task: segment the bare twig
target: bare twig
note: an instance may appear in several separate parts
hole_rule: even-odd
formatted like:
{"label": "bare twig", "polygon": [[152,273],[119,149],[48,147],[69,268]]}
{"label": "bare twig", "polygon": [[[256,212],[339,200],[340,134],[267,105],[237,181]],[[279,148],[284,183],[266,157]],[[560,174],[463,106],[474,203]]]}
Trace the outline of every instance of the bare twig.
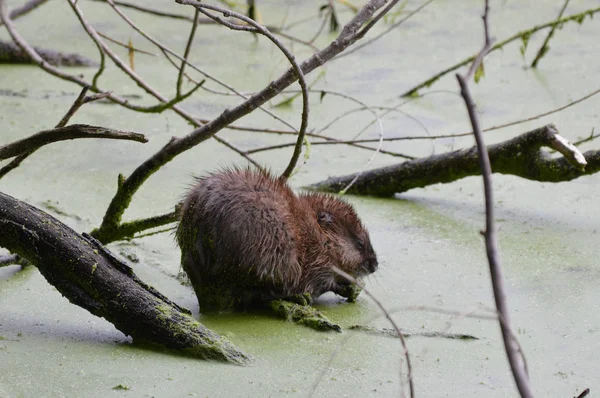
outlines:
{"label": "bare twig", "polygon": [[[66,73],[53,66],[44,60],[37,52],[19,33],[7,14],[4,6],[5,0],[0,0],[0,18],[5,25],[13,41],[37,64],[45,71],[61,79],[75,83],[82,87],[89,86],[91,91],[98,92],[104,91],[96,86],[96,82],[103,70],[105,62],[101,61],[101,65],[91,84],[84,80],[81,76]],[[107,98],[123,107],[141,112],[147,112],[148,107],[139,106],[131,103],[126,99],[109,92]],[[100,45],[96,43],[103,58],[104,54]]]}
{"label": "bare twig", "polygon": [[[167,58],[172,61],[168,55],[175,57],[181,61],[186,61],[183,57],[173,51],[152,37],[140,28],[126,15],[118,8],[112,0],[106,0],[118,15],[135,30],[160,49]],[[239,92],[233,87],[223,82],[189,62],[186,62],[187,66],[197,71],[209,80],[214,82],[224,87],[240,97],[247,100],[247,96]],[[177,113],[195,126],[199,127],[198,119],[194,118],[179,107],[175,106],[171,108]],[[296,130],[295,127],[278,116],[261,106],[257,108],[294,130]],[[257,167],[260,168],[260,166],[240,150],[235,147],[235,151]],[[214,137],[217,141],[226,145],[233,146],[226,142],[221,138],[215,135]],[[202,124],[208,121],[201,121]],[[174,66],[179,69],[179,66]]]}
{"label": "bare twig", "polygon": [[576,398],[583,398],[590,394],[590,389],[588,388],[587,388],[581,392]]}
{"label": "bare twig", "polygon": [[[600,12],[600,7],[589,9],[580,13],[570,15],[561,19],[551,21],[517,33],[502,41],[498,42],[492,47],[491,46],[489,53],[503,48],[508,43],[527,37],[540,30],[557,25],[561,25],[567,22],[576,21],[581,23],[582,19],[589,16],[591,19],[595,13]],[[399,96],[404,97],[418,95],[418,91],[431,85],[442,77],[451,72],[474,61],[475,56],[471,56],[445,69],[417,85],[404,92]]]}
{"label": "bare twig", "polygon": [[[159,113],[170,108],[195,126],[199,126],[198,121],[191,115],[176,105],[180,102],[184,100],[205,82],[201,82],[187,94],[182,96],[175,96],[173,99],[169,100],[146,82],[133,70],[114,53],[102,40],[95,30],[84,17],[82,12],[76,3],[76,0],[67,0],[80,21],[81,25],[95,43],[112,59],[116,66],[125,73],[150,95],[159,100],[161,104],[144,108],[144,111],[148,112]],[[251,163],[258,167],[261,167],[234,145],[219,137],[214,137],[217,141],[225,145],[245,158]],[[113,0],[107,0],[110,5],[122,16],[123,16],[115,6]]]}
{"label": "bare twig", "polygon": [[133,47],[128,44],[126,44],[122,42],[112,38],[107,35],[102,33],[99,31],[97,31],[98,35],[103,38],[109,41],[122,47],[137,53],[145,54],[146,55],[157,56],[157,54],[142,50]]}
{"label": "bare twig", "polygon": [[185,67],[188,61],[187,61],[191,48],[195,35],[196,30],[198,23],[199,14],[199,10],[195,10],[194,20],[186,46],[183,56],[184,60],[181,61],[181,65],[179,71],[176,86],[176,91],[178,97],[181,92],[181,88]]}
{"label": "bare twig", "polygon": [[496,306],[499,314],[500,324],[505,348],[514,379],[520,394],[524,398],[533,398],[533,392],[529,383],[529,379],[524,364],[524,354],[520,351],[511,328],[503,277],[499,259],[494,214],[494,204],[492,180],[492,171],[488,154],[484,141],[474,103],[469,88],[468,82],[475,72],[479,68],[484,57],[491,50],[492,42],[489,33],[488,17],[489,13],[489,0],[486,0],[483,20],[485,40],[483,48],[478,54],[466,75],[456,74],[473,129],[478,151],[480,167],[482,171],[484,186],[486,217],[485,242]]}
{"label": "bare twig", "polygon": [[385,30],[371,39],[368,40],[355,47],[350,50],[339,55],[334,59],[336,60],[340,59],[357,51],[365,47],[378,40],[382,37],[402,24],[411,18],[419,12],[435,0],[427,0],[422,4],[403,18],[393,24]]}
{"label": "bare twig", "polygon": [[[347,273],[336,267],[332,267],[332,270],[349,281],[357,285],[361,286],[363,292],[366,293],[382,312],[394,329],[397,334],[403,348],[403,352],[407,365],[407,377],[409,384],[410,397],[414,398],[414,387],[413,382],[412,367],[406,341],[401,330],[391,316],[391,315],[379,300],[356,279]],[[401,379],[402,375],[400,375]]]}
{"label": "bare twig", "polygon": [[[55,129],[48,131],[49,135],[54,135],[57,128],[63,127],[67,124],[69,120],[83,104],[97,100],[106,97],[109,93],[98,94],[91,96],[85,96],[90,86],[85,86],[69,110],[57,125]],[[4,159],[16,156],[10,163],[0,169],[0,179],[17,167],[28,157],[35,152],[38,148],[44,144],[38,146],[25,144],[27,148],[14,155],[8,156]],[[39,137],[35,138],[39,133],[24,140],[18,141],[12,144],[0,147],[0,159],[2,151],[8,151],[10,154],[10,148],[14,145],[33,138],[33,142],[38,142]],[[82,137],[74,137],[72,138],[65,138],[63,139],[84,138]],[[97,137],[100,138],[115,138],[113,137]],[[143,135],[139,134],[139,136],[145,138]],[[141,138],[137,137],[138,141]],[[47,137],[51,140],[53,138]],[[53,142],[52,140],[47,143]]]}
{"label": "bare twig", "polygon": [[[30,0],[21,6],[14,9],[10,12],[9,16],[11,20],[15,20],[21,17],[34,10],[40,6],[47,2],[47,0]],[[2,26],[4,22],[0,21],[0,26]]]}
{"label": "bare twig", "polygon": [[[556,29],[559,25],[553,25],[545,39],[536,56],[531,65],[532,68],[536,68],[538,64],[542,57],[546,54],[549,49],[548,44],[550,40],[553,36]],[[559,20],[561,19],[570,1],[571,0],[565,0],[562,8],[561,9],[557,18]]]}
{"label": "bare twig", "polygon": [[[165,17],[175,19],[184,20],[192,22],[194,21],[194,19],[186,15],[179,14],[162,11],[153,9],[135,4],[123,1],[114,1],[114,5],[115,4],[121,7],[133,9],[142,12],[161,17]],[[214,23],[206,18],[205,20],[198,22],[203,23]],[[99,2],[106,3],[106,0],[93,0]]]}
{"label": "bare twig", "polygon": [[111,93],[103,93],[97,94],[90,96],[86,96],[87,91],[89,90],[89,86],[85,86],[82,90],[77,98],[71,107],[63,117],[59,123],[54,128],[64,127],[70,119],[79,109],[83,105],[87,103],[102,99],[107,97]]}

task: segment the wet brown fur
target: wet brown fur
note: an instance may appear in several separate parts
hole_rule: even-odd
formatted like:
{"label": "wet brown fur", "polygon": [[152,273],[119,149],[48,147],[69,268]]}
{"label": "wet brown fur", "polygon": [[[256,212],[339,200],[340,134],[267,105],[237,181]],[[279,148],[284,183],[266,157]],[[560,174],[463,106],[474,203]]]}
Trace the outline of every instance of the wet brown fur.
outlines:
{"label": "wet brown fur", "polygon": [[229,169],[199,178],[184,200],[176,236],[182,251],[182,266],[193,284],[202,310],[224,310],[245,307],[254,302],[306,293],[315,298],[328,291],[341,292],[349,283],[330,270],[332,265],[358,278],[376,271],[377,261],[368,234],[351,205],[336,197],[319,193],[295,195],[284,180],[264,173],[247,169]]}

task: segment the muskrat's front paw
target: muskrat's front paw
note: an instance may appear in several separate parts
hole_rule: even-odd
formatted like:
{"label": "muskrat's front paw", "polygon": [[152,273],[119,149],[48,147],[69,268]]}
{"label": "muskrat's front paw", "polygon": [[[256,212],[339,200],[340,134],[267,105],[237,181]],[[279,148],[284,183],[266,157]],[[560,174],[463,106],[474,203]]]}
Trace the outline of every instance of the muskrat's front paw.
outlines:
{"label": "muskrat's front paw", "polygon": [[304,292],[306,293],[301,294],[297,294],[286,298],[285,300],[288,301],[301,305],[306,306],[306,305],[310,305],[313,303],[313,299],[310,293]]}
{"label": "muskrat's front paw", "polygon": [[361,287],[355,284],[350,284],[348,285],[338,285],[334,291],[337,294],[348,299],[346,300],[351,303],[356,302],[357,298],[362,291]]}

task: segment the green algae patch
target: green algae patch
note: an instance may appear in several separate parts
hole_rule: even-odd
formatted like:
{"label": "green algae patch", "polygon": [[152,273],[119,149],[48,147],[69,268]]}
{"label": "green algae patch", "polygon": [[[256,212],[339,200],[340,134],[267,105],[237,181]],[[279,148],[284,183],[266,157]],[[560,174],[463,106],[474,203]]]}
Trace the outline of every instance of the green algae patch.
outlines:
{"label": "green algae patch", "polygon": [[356,302],[358,297],[362,291],[361,287],[355,284],[351,284],[346,286],[345,286],[343,290],[338,292],[337,293],[341,296],[347,298],[347,302],[351,303],[355,303]]}
{"label": "green algae patch", "polygon": [[271,309],[278,315],[289,321],[303,325],[319,331],[332,331],[340,332],[342,331],[340,326],[331,322],[322,312],[309,305],[301,305],[290,301],[282,300],[274,300],[270,302]]}

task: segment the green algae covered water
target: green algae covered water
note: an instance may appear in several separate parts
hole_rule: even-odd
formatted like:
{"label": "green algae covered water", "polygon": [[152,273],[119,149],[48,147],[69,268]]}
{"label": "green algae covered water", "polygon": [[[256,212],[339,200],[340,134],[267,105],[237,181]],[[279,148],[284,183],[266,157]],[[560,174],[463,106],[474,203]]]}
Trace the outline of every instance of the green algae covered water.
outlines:
{"label": "green algae covered water", "polygon": [[[255,357],[253,365],[242,367],[202,361],[136,347],[109,323],[68,302],[33,268],[22,270],[14,266],[0,268],[0,397],[165,397],[398,396],[407,383],[398,376],[407,369],[398,339],[348,330],[354,324],[391,327],[365,295],[351,305],[329,293],[316,304],[329,318],[346,329],[343,334],[320,333],[282,321],[265,312],[201,316],[192,289],[177,280],[179,252],[170,233],[109,245],[114,252],[126,256],[139,277],[196,314],[202,322]],[[489,315],[493,302],[482,237],[483,207],[481,180],[474,177],[453,183],[414,190],[390,199],[349,197],[368,227],[380,261],[380,270],[368,279],[367,287],[392,313],[400,327],[412,333],[435,331],[474,335],[478,340],[455,340],[414,336],[408,339],[417,397],[512,397],[516,394],[496,322],[469,316],[473,313]],[[598,387],[600,339],[600,272],[598,247],[600,176],[589,176],[567,183],[549,185],[496,174],[494,178],[501,253],[514,328],[527,358],[532,385],[538,396],[575,396],[588,386],[594,394]],[[82,233],[98,226],[116,187],[118,173],[127,174],[174,136],[186,134],[191,128],[171,112],[150,116],[99,103],[84,106],[71,121],[145,133],[150,140],[147,144],[105,140],[76,140],[45,146],[0,181],[0,190],[47,211]],[[398,95],[442,69],[476,52],[481,45],[480,2],[438,0],[394,32],[361,51],[327,64],[317,87],[345,93],[373,106],[394,106],[404,101]],[[487,57],[484,80],[472,87],[484,128],[528,117],[559,107],[600,87],[597,38],[600,30],[595,20],[563,25],[550,43],[551,49],[535,71],[527,67],[546,34],[532,36],[523,59],[520,40]],[[35,67],[0,65],[0,146],[55,125],[76,97],[80,88],[49,76]],[[270,43],[239,32],[200,25],[192,61],[242,91],[258,90],[286,69],[286,64]],[[185,190],[191,176],[232,164],[243,164],[242,159],[212,140],[176,158],[152,177],[135,196],[125,220],[169,212]],[[468,132],[468,119],[452,73],[399,109],[409,115],[394,113],[382,120],[385,137]],[[66,3],[52,2],[16,23],[20,31],[33,45],[79,52],[92,58],[97,56]],[[310,158],[291,181],[296,188],[336,175],[358,171],[367,164],[372,152],[345,147],[312,145]],[[517,32],[556,18],[563,2],[549,1],[492,1],[491,32],[499,41]],[[600,99],[594,97],[560,113],[485,135],[490,144],[552,122],[566,138],[575,141],[597,128]],[[104,3],[79,2],[92,24],[103,33],[154,51],[121,23]],[[126,10],[142,27],[179,52],[184,47],[190,25],[160,21],[155,17]],[[263,22],[276,25],[316,14],[320,3],[259,1]],[[470,138],[386,143],[384,149],[421,156],[473,145]],[[136,57],[136,71],[163,92],[173,94],[176,72],[158,58]],[[320,128],[356,104],[326,94],[321,102],[317,94],[312,99],[310,128]],[[183,107],[207,119],[239,100],[200,91]],[[326,133],[341,139],[353,138],[372,117],[369,112],[356,112],[335,123]],[[288,142],[285,137],[228,131],[221,134],[242,148]],[[101,86],[135,96],[143,93],[112,68],[100,81]],[[284,169],[291,152],[289,148],[258,154],[255,159],[277,171]],[[283,129],[284,125],[256,112],[237,123]],[[291,107],[272,109],[288,122],[299,126],[300,100]],[[294,27],[293,34],[309,39],[317,28],[311,23]],[[566,15],[597,6],[595,2],[582,0],[569,5]],[[193,14],[175,3],[153,0],[152,7]],[[370,167],[395,163],[400,159],[379,154]],[[299,60],[311,55],[311,50],[296,43],[293,48]],[[376,123],[362,137],[378,137]],[[92,77],[94,69],[67,70]],[[315,44],[325,46],[334,36],[324,36]],[[342,21],[351,16],[339,5]],[[593,142],[582,145],[584,151],[599,145]],[[406,10],[419,6],[410,0]],[[125,59],[126,50],[114,48]],[[451,316],[430,308],[454,312]],[[145,96],[138,101],[153,104]],[[372,36],[390,25],[382,25]]]}

